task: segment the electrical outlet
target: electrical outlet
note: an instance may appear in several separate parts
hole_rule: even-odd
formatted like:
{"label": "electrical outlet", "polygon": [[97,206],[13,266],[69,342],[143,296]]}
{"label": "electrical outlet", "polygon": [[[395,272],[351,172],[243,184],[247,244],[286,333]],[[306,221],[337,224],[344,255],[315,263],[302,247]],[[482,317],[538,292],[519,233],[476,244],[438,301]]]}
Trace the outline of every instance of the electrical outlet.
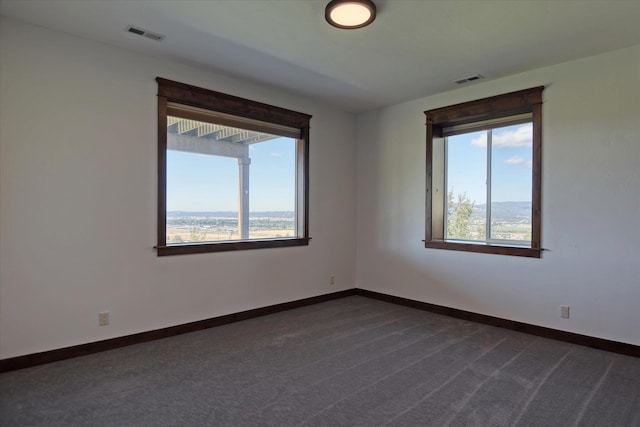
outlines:
{"label": "electrical outlet", "polygon": [[561,318],[569,318],[570,316],[570,307],[565,305],[561,305],[560,308]]}
{"label": "electrical outlet", "polygon": [[105,311],[99,313],[99,326],[104,326],[109,325],[110,317],[109,319],[110,313],[111,312]]}
{"label": "electrical outlet", "polygon": [[331,285],[335,285],[335,276],[333,275],[331,275],[329,279],[329,284]]}

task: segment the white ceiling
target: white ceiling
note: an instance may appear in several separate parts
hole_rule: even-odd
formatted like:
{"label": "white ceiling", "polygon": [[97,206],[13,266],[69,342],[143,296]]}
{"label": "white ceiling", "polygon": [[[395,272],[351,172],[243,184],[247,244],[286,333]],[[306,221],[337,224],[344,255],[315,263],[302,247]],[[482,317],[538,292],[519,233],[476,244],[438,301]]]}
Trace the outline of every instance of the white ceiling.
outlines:
{"label": "white ceiling", "polygon": [[[640,44],[640,0],[440,0],[374,0],[378,7],[378,17],[370,27],[357,30],[342,30],[329,26],[324,19],[324,7],[329,0],[0,0],[0,14],[27,22],[140,52],[177,59],[216,71],[270,85],[336,105],[347,111],[360,112],[458,88],[452,81],[477,73],[491,79],[624,47]],[[129,24],[167,36],[161,43],[125,32]]]}

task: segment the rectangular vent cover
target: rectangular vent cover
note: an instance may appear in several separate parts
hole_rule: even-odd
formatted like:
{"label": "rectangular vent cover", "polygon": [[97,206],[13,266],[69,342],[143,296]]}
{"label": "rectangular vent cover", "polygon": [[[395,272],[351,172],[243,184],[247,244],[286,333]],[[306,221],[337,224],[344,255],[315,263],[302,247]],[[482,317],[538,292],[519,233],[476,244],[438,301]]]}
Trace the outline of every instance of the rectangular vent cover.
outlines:
{"label": "rectangular vent cover", "polygon": [[462,84],[470,82],[484,78],[483,77],[483,76],[479,74],[475,74],[477,75],[474,75],[462,78],[454,81],[454,83],[458,84]]}
{"label": "rectangular vent cover", "polygon": [[165,38],[165,36],[161,34],[151,32],[138,27],[130,26],[126,28],[128,32],[142,36],[153,40],[160,41]]}

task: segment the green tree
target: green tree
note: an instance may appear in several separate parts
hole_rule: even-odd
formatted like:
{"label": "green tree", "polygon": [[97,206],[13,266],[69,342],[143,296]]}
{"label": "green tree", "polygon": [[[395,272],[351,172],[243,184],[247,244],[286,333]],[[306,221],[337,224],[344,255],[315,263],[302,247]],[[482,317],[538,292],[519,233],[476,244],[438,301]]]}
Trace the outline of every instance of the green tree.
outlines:
{"label": "green tree", "polygon": [[469,199],[467,192],[458,193],[457,197],[457,201],[454,201],[454,191],[449,191],[447,196],[447,211],[448,215],[447,224],[447,237],[453,239],[472,239],[470,218],[472,214],[475,203]]}
{"label": "green tree", "polygon": [[193,227],[190,231],[190,241],[200,241],[205,240],[208,231],[204,231],[200,232],[199,231],[197,227]]}
{"label": "green tree", "polygon": [[185,243],[180,235],[176,235],[172,237],[170,235],[168,239],[169,242],[178,243]]}

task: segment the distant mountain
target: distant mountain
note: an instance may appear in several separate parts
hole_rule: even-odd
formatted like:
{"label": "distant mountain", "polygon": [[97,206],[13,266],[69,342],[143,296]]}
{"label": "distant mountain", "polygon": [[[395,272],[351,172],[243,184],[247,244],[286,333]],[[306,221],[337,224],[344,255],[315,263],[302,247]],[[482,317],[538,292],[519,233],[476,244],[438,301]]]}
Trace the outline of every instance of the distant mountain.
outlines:
{"label": "distant mountain", "polygon": [[[509,202],[493,202],[491,211],[492,219],[495,221],[514,223],[520,222],[523,220],[531,221],[531,202]],[[486,217],[486,204],[474,206],[472,215],[471,216],[472,219],[481,219]]]}

